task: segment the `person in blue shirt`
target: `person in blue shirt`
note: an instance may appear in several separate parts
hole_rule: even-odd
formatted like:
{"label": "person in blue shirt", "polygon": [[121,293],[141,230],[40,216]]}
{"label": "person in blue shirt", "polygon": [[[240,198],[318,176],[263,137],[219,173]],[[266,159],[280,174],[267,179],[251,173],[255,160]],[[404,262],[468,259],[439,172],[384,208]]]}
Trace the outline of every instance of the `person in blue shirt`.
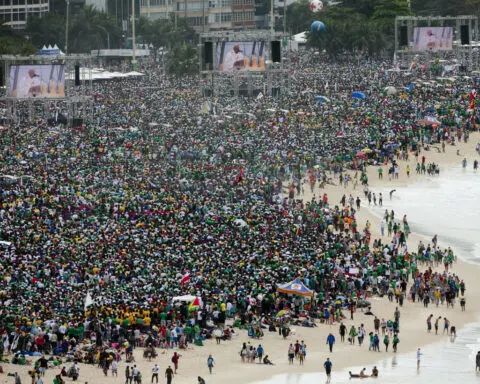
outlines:
{"label": "person in blue shirt", "polygon": [[331,333],[330,333],[327,338],[327,344],[329,345],[329,349],[331,353],[333,350],[333,346],[335,342],[335,338],[333,334]]}
{"label": "person in blue shirt", "polygon": [[211,354],[210,354],[207,360],[207,364],[210,374],[212,374],[212,370],[214,365],[214,360]]}
{"label": "person in blue shirt", "polygon": [[331,375],[332,363],[329,358],[327,358],[324,364],[325,372],[326,370],[327,379],[327,383],[329,383],[331,378]]}
{"label": "person in blue shirt", "polygon": [[257,349],[257,354],[260,362],[261,362],[263,357],[263,353],[264,351],[262,346],[260,344]]}

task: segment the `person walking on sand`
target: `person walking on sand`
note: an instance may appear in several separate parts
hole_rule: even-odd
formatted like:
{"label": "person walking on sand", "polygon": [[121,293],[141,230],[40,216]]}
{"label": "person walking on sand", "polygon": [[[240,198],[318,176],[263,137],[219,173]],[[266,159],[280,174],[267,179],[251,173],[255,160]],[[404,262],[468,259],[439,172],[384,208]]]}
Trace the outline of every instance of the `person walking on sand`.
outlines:
{"label": "person walking on sand", "polygon": [[448,336],[450,322],[445,316],[444,318],[444,327],[443,334],[447,333]]}
{"label": "person walking on sand", "polygon": [[324,366],[327,378],[327,383],[330,383],[331,377],[332,363],[328,357],[324,363]]}
{"label": "person walking on sand", "polygon": [[344,342],[345,341],[346,327],[343,323],[343,321],[340,325],[339,329],[340,339],[341,337],[341,342]]}
{"label": "person walking on sand", "polygon": [[158,364],[155,364],[153,368],[152,369],[152,374],[151,383],[153,384],[155,378],[157,384],[158,382],[158,377],[159,369]]}
{"label": "person walking on sand", "polygon": [[394,334],[393,343],[393,350],[396,354],[397,350],[397,346],[400,341],[397,335],[398,334]]}
{"label": "person walking on sand", "polygon": [[421,357],[423,353],[422,353],[420,348],[418,348],[416,353],[417,359],[417,371],[420,367]]}
{"label": "person walking on sand", "polygon": [[330,332],[327,338],[327,343],[329,346],[330,353],[331,352],[333,352],[333,346],[335,342],[335,338],[333,334],[331,333]]}
{"label": "person walking on sand", "polygon": [[476,372],[479,371],[480,371],[480,351],[478,351],[476,357]]}
{"label": "person walking on sand", "polygon": [[432,328],[432,322],[433,314],[430,314],[427,319],[427,332],[430,333]]}
{"label": "person walking on sand", "polygon": [[289,365],[293,365],[294,361],[295,353],[295,347],[292,345],[294,344],[290,344],[288,351],[288,357]]}
{"label": "person walking on sand", "polygon": [[172,370],[171,366],[168,366],[168,367],[165,372],[165,377],[167,380],[167,384],[171,384],[173,379],[174,373],[173,368]]}
{"label": "person walking on sand", "polygon": [[354,325],[352,325],[349,332],[349,340],[351,344],[355,345],[355,339],[358,334],[356,330]]}
{"label": "person walking on sand", "polygon": [[435,327],[435,333],[436,335],[438,334],[439,324],[440,319],[441,321],[441,316],[439,316],[436,320],[434,325]]}
{"label": "person walking on sand", "polygon": [[211,354],[210,354],[207,360],[207,366],[209,370],[209,373],[212,374],[212,370],[214,366],[214,360]]}
{"label": "person walking on sand", "polygon": [[178,364],[180,356],[180,355],[176,353],[178,352],[174,352],[174,355],[173,355],[171,360],[174,365],[175,370],[174,372],[176,375],[178,368]]}
{"label": "person walking on sand", "polygon": [[385,334],[383,342],[385,346],[385,351],[388,352],[388,348],[390,343],[390,340],[388,334]]}

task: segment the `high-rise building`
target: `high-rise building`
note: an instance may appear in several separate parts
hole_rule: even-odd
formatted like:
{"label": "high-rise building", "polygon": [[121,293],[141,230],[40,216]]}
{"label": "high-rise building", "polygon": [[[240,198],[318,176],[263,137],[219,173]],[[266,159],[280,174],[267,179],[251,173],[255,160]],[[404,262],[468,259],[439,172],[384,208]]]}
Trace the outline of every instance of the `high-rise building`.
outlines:
{"label": "high-rise building", "polygon": [[254,0],[232,0],[232,27],[235,29],[240,29],[255,28],[255,7]]}
{"label": "high-rise building", "polygon": [[106,12],[107,10],[107,0],[86,0],[86,5],[89,6],[93,6],[93,8],[100,12]]}
{"label": "high-rise building", "polygon": [[166,19],[170,18],[173,14],[173,0],[140,0],[140,15],[146,17],[151,20]]}
{"label": "high-rise building", "polygon": [[45,15],[49,12],[49,0],[0,0],[0,19],[8,25],[15,29],[22,29],[26,27],[28,17],[36,16],[41,17]]}

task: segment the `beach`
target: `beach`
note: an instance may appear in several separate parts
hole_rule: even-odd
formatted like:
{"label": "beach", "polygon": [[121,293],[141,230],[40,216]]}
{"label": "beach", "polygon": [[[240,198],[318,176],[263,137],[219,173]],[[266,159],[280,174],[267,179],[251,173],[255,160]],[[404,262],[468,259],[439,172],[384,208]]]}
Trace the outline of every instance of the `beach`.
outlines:
{"label": "beach", "polygon": [[[296,375],[303,380],[310,380],[308,374],[323,371],[322,364],[328,356],[332,359],[334,372],[344,371],[338,380],[343,380],[348,367],[367,366],[370,370],[372,365],[396,357],[393,352],[384,352],[381,344],[381,352],[368,351],[368,341],[361,347],[340,342],[338,331],[339,323],[331,325],[319,324],[316,328],[294,327],[294,333],[285,340],[276,333],[265,332],[265,336],[260,340],[249,338],[246,330],[241,330],[238,337],[230,341],[223,341],[217,346],[214,340],[206,340],[203,347],[191,346],[181,353],[178,373],[174,378],[174,383],[195,383],[197,375],[204,377],[207,383],[256,383],[284,373],[292,380]],[[453,266],[453,272],[464,280],[467,288],[467,311],[461,313],[458,299],[454,309],[446,309],[444,305],[437,308],[432,303],[425,309],[422,303],[406,300],[401,309],[401,329],[398,356],[432,344],[440,347],[451,338],[442,334],[443,322],[438,335],[426,333],[426,318],[431,314],[448,318],[459,331],[466,325],[477,321],[480,310],[480,299],[478,289],[478,267],[459,258]],[[383,180],[378,180],[377,167],[368,167],[369,189],[374,192],[396,189],[392,202],[384,191],[384,205],[388,209],[395,209],[396,217],[400,220],[403,215],[402,206],[396,199],[401,198],[401,189],[420,183],[427,183],[432,192],[431,200],[435,200],[435,184],[451,171],[460,172],[459,165],[464,156],[471,162],[477,155],[474,148],[478,138],[478,134],[472,134],[469,143],[446,148],[446,154],[435,151],[423,152],[429,162],[433,161],[441,166],[440,176],[417,175],[414,170],[415,159],[411,153],[409,162],[400,160],[399,180],[389,180],[385,171]],[[317,198],[325,193],[334,205],[344,193],[362,197],[362,209],[356,214],[360,228],[368,219],[372,225],[372,239],[380,237],[380,219],[385,208],[371,206],[368,210],[368,202],[364,199],[362,187],[358,184],[354,191],[352,181],[348,187],[328,185],[323,189],[316,188],[314,192]],[[149,362],[142,358],[142,349],[135,349],[135,363],[143,375],[143,382],[150,382],[150,375],[154,362],[160,366],[160,378],[163,383],[162,373],[171,362],[172,350],[159,350],[159,357]],[[89,383],[111,383],[123,381],[125,364],[122,360],[119,364],[119,377],[104,377],[100,368],[81,364],[79,381]],[[239,353],[243,342],[256,346],[260,343],[275,366],[266,366],[262,364],[241,364]],[[372,306],[372,312],[379,318],[391,319],[398,304],[385,298],[374,297],[370,299]],[[304,340],[307,346],[307,355],[303,367],[296,360],[293,366],[289,366],[286,358],[288,345],[297,340]],[[364,324],[367,332],[373,329],[373,316],[367,316],[358,308],[353,321],[349,320],[349,313],[345,312],[347,318],[343,321],[347,328]],[[411,223],[413,233],[408,238],[408,247],[415,250],[419,240],[430,241]],[[18,372],[25,378],[30,366],[3,365],[5,373]],[[333,353],[329,353],[326,338],[331,331],[336,337]],[[213,374],[209,375],[206,362],[210,353],[216,359]],[[59,368],[47,370],[45,381],[50,383]],[[310,187],[305,185],[304,200],[312,199]],[[408,162],[413,171],[408,179],[404,171]],[[2,383],[12,382],[13,378],[2,375],[0,379]],[[433,357],[426,355],[423,360],[427,366]],[[439,241],[445,247],[451,245],[440,236]],[[471,177],[476,177],[470,167],[468,171]],[[413,362],[407,358],[399,357],[401,361]],[[381,373],[389,364],[385,362],[384,369],[380,365]],[[460,156],[455,152],[460,149]]]}

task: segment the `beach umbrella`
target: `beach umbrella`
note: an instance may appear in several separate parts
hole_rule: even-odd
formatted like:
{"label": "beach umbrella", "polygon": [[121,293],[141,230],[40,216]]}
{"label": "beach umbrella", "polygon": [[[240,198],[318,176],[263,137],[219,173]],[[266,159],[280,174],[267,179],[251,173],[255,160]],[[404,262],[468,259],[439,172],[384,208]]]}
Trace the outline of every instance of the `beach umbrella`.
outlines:
{"label": "beach umbrella", "polygon": [[351,97],[354,98],[361,99],[365,99],[366,97],[365,93],[358,91],[354,92],[353,91]]}
{"label": "beach umbrella", "polygon": [[432,116],[425,116],[425,117],[419,120],[418,123],[419,124],[425,126],[430,126],[434,128],[435,128],[441,124],[441,123],[436,117]]}
{"label": "beach umbrella", "polygon": [[366,153],[362,151],[360,151],[356,153],[356,157],[366,157]]}
{"label": "beach umbrella", "polygon": [[398,93],[396,92],[398,92],[396,88],[392,86],[387,86],[389,87],[384,88],[384,91],[386,95],[394,95]]}
{"label": "beach umbrella", "polygon": [[286,309],[282,310],[280,310],[276,315],[277,318],[288,315],[290,314],[290,310]]}
{"label": "beach umbrella", "polygon": [[325,96],[316,96],[316,98],[315,99],[317,103],[326,103],[330,102],[330,99]]}

